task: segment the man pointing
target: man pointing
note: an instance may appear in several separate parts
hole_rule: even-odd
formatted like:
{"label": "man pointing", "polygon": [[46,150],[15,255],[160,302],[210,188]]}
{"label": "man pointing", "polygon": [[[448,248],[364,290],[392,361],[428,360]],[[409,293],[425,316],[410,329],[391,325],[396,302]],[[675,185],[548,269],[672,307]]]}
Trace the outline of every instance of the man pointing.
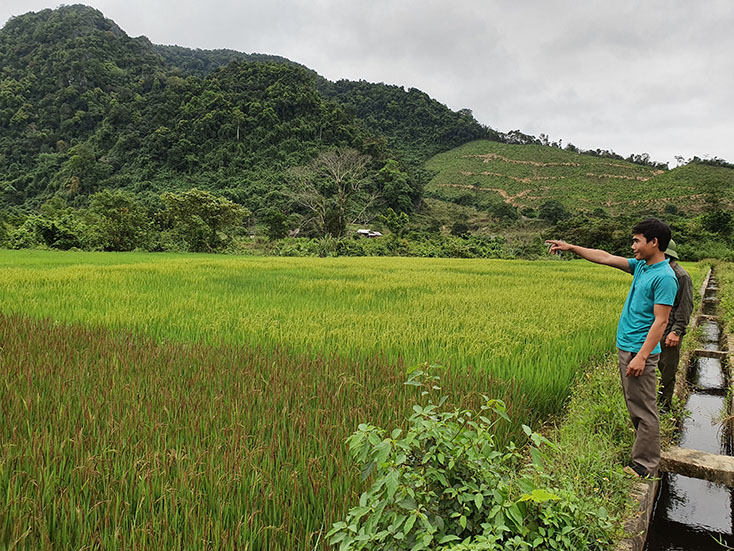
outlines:
{"label": "man pointing", "polygon": [[551,244],[549,251],[553,255],[560,251],[570,251],[592,262],[617,268],[634,276],[619,320],[616,338],[620,374],[626,405],[636,432],[636,438],[632,448],[630,464],[624,470],[637,476],[655,476],[660,460],[659,423],[656,400],[656,370],[661,350],[660,341],[666,328],[670,311],[675,299],[678,286],[677,279],[664,254],[671,237],[670,228],[663,222],[653,217],[637,223],[632,229],[632,249],[635,257],[629,259],[611,254],[602,250],[585,248],[557,240],[545,241]]}

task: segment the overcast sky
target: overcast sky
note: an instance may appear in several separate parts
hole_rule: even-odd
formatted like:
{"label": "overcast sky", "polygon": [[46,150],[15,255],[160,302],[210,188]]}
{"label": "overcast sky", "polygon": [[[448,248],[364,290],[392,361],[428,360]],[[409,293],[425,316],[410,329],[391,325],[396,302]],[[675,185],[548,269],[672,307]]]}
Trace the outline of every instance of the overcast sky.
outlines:
{"label": "overcast sky", "polygon": [[[700,2],[669,0],[652,1],[395,0],[87,0],[132,36],[146,35],[155,44],[173,44],[202,49],[227,48],[249,53],[277,54],[303,64],[331,80],[346,78],[419,88],[452,109],[470,108],[479,121],[501,131],[516,129],[535,135],[543,133],[579,147],[611,149],[622,155],[646,152],[654,159],[676,165],[675,155],[719,157],[734,162],[734,2],[723,0]],[[14,15],[58,6],[55,0],[0,0],[0,24]]]}

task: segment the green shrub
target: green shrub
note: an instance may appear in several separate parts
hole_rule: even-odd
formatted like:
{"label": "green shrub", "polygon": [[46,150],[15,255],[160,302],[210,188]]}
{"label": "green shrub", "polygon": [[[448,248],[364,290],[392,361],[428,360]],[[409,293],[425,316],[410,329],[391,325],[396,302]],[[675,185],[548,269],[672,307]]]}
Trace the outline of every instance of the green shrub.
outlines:
{"label": "green shrub", "polygon": [[727,244],[724,240],[707,239],[697,243],[680,245],[677,250],[682,259],[690,261],[699,261],[708,258],[715,258],[724,261],[734,261],[734,245]]}
{"label": "green shrub", "polygon": [[[542,471],[543,459],[540,446],[553,444],[526,426],[522,427],[533,443],[530,452],[532,463],[526,464],[524,456],[513,443],[503,447],[496,440],[494,426],[503,419],[509,421],[503,402],[485,397],[477,415],[468,410],[444,410],[446,397],[426,405],[414,405],[407,430],[395,429],[387,436],[386,430],[364,423],[348,440],[350,453],[361,466],[363,480],[374,475],[371,487],[360,496],[359,505],[350,510],[345,521],[335,523],[326,538],[341,551],[362,550],[400,551],[437,550],[465,551],[521,549],[555,549],[559,550],[602,549],[609,541],[613,526],[606,509],[579,497],[567,488],[557,488]],[[437,378],[419,370],[413,373],[406,384],[425,387],[424,395],[438,392]]]}
{"label": "green shrub", "polygon": [[46,247],[63,250],[68,250],[74,248],[86,248],[89,236],[89,228],[76,215],[69,213],[64,213],[54,217],[49,217],[41,215],[30,215],[21,226],[12,231],[9,236],[10,247],[14,249],[33,248],[42,248]]}
{"label": "green shrub", "polygon": [[116,190],[104,190],[92,195],[88,214],[90,229],[90,244],[93,248],[108,251],[131,251],[137,248],[149,249],[154,237],[151,221],[142,203],[132,193]]}

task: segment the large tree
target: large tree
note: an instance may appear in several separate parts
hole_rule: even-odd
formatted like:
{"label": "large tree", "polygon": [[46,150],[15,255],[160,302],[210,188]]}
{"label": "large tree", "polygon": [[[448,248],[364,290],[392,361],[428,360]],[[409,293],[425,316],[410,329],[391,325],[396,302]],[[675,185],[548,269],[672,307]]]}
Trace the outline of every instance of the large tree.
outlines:
{"label": "large tree", "polygon": [[223,197],[216,196],[206,191],[194,188],[188,191],[176,193],[167,192],[160,195],[166,206],[164,213],[166,221],[178,238],[185,243],[192,252],[211,252],[219,249],[231,239],[233,233],[244,226],[245,218],[251,214],[248,209]]}
{"label": "large tree", "polygon": [[152,226],[145,208],[134,195],[128,192],[117,190],[104,190],[92,196],[88,212],[93,235],[94,246],[110,251],[130,251],[140,247],[144,248],[149,246],[152,240]]}
{"label": "large tree", "polygon": [[377,192],[373,187],[368,168],[370,157],[350,148],[340,148],[323,152],[307,165],[294,168],[290,172],[293,187],[290,196],[299,209],[305,213],[304,223],[315,227],[321,235],[343,236],[349,223],[361,222],[377,197]]}

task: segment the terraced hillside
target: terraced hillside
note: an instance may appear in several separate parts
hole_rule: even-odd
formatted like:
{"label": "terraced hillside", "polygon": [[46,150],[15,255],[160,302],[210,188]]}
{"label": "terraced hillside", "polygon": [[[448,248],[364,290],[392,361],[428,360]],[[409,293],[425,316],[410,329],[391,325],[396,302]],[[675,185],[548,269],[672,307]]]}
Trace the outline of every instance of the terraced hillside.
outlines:
{"label": "terraced hillside", "polygon": [[518,207],[537,207],[547,200],[554,199],[560,201],[566,208],[592,210],[601,206],[611,214],[617,214],[621,206],[636,205],[642,208],[648,205],[674,203],[676,207],[692,211],[700,211],[713,196],[725,205],[734,205],[734,169],[693,163],[670,171],[664,171],[619,160],[580,154],[547,146],[523,145],[510,145],[483,140],[472,142],[436,156],[429,160],[426,167],[437,173],[426,187],[426,196],[467,205],[480,206],[482,202],[500,200]]}

